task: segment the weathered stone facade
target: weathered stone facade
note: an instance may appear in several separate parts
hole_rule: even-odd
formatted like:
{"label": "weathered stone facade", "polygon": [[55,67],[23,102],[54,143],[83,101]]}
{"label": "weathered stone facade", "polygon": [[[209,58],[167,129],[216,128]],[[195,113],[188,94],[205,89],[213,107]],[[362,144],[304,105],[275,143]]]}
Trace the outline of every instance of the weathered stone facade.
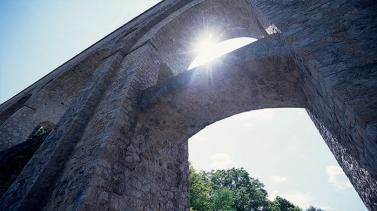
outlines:
{"label": "weathered stone facade", "polygon": [[[0,199],[0,210],[189,210],[187,139],[211,123],[241,112],[264,108],[293,107],[306,108],[334,155],[366,205],[371,210],[377,210],[377,6],[373,0],[356,1],[336,0],[277,0],[165,0],[101,40],[0,106],[0,151],[15,149],[26,141],[36,127],[45,121],[56,125],[20,173]],[[213,28],[222,40],[244,36],[258,38],[257,42],[235,51],[223,57],[210,66],[202,66],[187,72],[187,68],[194,57],[189,53],[193,39],[207,27]]]}

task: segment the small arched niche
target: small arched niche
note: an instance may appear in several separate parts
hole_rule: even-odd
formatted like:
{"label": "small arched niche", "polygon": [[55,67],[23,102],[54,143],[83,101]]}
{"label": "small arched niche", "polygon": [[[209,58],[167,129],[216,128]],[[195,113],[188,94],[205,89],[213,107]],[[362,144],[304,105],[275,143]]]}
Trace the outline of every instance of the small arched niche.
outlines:
{"label": "small arched niche", "polygon": [[37,125],[27,139],[27,140],[21,143],[6,150],[0,152],[0,197],[4,194],[12,183],[17,177],[21,172],[24,167],[32,157],[37,150],[46,138],[55,127],[54,123],[48,121],[44,121]]}

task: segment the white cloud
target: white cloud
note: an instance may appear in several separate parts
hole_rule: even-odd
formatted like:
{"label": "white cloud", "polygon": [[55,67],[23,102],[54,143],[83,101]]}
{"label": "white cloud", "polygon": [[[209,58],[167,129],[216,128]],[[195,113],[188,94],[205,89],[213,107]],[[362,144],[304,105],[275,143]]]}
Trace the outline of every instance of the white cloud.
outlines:
{"label": "white cloud", "polygon": [[234,167],[234,163],[230,156],[228,154],[224,153],[216,153],[210,157],[211,163],[211,169],[215,170],[220,169],[228,169]]}
{"label": "white cloud", "polygon": [[274,200],[276,196],[279,196],[286,199],[296,205],[302,208],[308,208],[309,206],[314,204],[314,200],[311,193],[309,192],[300,192],[296,191],[284,192],[273,191],[269,197],[267,197],[271,200]]}
{"label": "white cloud", "polygon": [[282,176],[276,175],[272,176],[271,175],[271,179],[276,183],[283,183],[287,181],[287,178]]}
{"label": "white cloud", "polygon": [[328,176],[328,182],[340,189],[345,189],[352,188],[352,186],[348,179],[341,168],[338,166],[330,165],[326,167],[326,172]]}

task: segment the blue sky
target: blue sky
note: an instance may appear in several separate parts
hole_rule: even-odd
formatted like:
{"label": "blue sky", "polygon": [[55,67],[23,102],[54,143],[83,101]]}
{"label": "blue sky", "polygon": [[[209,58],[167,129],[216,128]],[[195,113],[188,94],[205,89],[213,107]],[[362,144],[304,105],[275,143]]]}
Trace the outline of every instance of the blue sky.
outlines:
{"label": "blue sky", "polygon": [[[190,159],[196,168],[205,170],[235,167],[243,167],[265,184],[270,196],[280,195],[304,207],[310,204],[331,210],[366,210],[356,192],[352,188],[315,127],[303,109],[270,109],[244,113],[226,119],[211,125],[192,137],[189,141]],[[0,0],[0,25],[1,29],[0,40],[0,103],[5,101],[42,77],[60,65],[131,19],[158,2],[154,0],[72,0],[58,1],[36,0],[22,0],[14,1]]]}
{"label": "blue sky", "polygon": [[304,208],[313,205],[329,210],[367,210],[341,169],[304,109],[283,108],[285,109],[266,109],[248,112],[236,115],[215,123],[202,130],[189,140],[190,159],[195,167],[202,170],[219,169],[234,167],[243,167],[253,176],[258,178],[264,183],[271,199],[278,195],[286,198]]}

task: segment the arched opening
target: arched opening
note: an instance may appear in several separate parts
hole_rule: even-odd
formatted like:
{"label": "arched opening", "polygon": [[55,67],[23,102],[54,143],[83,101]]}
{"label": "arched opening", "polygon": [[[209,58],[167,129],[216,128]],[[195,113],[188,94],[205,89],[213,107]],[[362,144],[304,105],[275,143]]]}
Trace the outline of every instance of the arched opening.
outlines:
{"label": "arched opening", "polygon": [[216,42],[217,38],[213,34],[208,34],[196,41],[193,51],[198,54],[190,65],[188,69],[192,69],[201,65],[207,64],[220,57],[231,52],[247,45],[256,41],[257,39],[250,37],[239,37],[226,40],[220,42]]}
{"label": "arched opening", "polygon": [[0,126],[3,123],[19,109],[23,106],[24,106],[25,102],[33,95],[30,94],[28,94],[24,96],[11,105],[1,112],[0,113]]}
{"label": "arched opening", "polygon": [[[137,143],[141,141],[143,150],[152,150],[156,157],[161,162],[160,169],[169,169],[161,172],[163,178],[170,178],[159,183],[168,188],[178,197],[185,197],[188,186],[185,175],[187,140],[202,129],[215,122],[242,112],[267,108],[277,108],[288,107],[305,108],[307,102],[301,87],[300,80],[296,67],[292,64],[292,60],[288,57],[288,53],[274,37],[267,37],[229,53],[220,60],[211,64],[212,74],[207,71],[208,67],[203,65],[176,75],[144,91],[141,102],[142,112],[138,117],[138,125],[134,133],[132,142]],[[147,161],[137,168],[153,172],[153,159],[146,158]],[[130,162],[131,172],[136,175],[135,165]],[[151,154],[143,152],[142,156]],[[130,147],[130,153],[134,153],[132,148]],[[165,171],[172,174],[164,175]],[[179,175],[174,177],[175,173]]]}
{"label": "arched opening", "polygon": [[[132,121],[131,126],[124,124],[127,130],[120,129],[120,133],[127,132],[127,138],[135,142],[123,144],[123,148],[114,146],[120,142],[115,134],[108,142],[106,133],[98,134],[105,143],[111,162],[115,164],[124,151],[130,152],[124,160],[130,172],[141,166],[133,177],[148,176],[152,184],[168,184],[150,188],[151,196],[157,189],[176,188],[178,184],[172,184],[170,178],[157,176],[161,168],[155,168],[159,155],[164,156],[162,160],[170,163],[165,167],[172,171],[179,168],[173,160],[182,153],[177,153],[176,146],[185,142],[190,136],[212,123],[240,112],[264,108],[285,107],[304,107],[311,111],[337,138],[330,147],[350,176],[367,203],[373,208],[376,200],[376,160],[373,153],[376,148],[374,137],[363,138],[367,135],[375,134],[373,116],[373,100],[367,105],[368,109],[359,114],[353,111],[363,107],[374,87],[362,88],[364,81],[374,75],[370,65],[373,60],[364,61],[364,52],[353,48],[347,44],[367,46],[368,42],[358,42],[364,38],[356,39],[360,33],[348,33],[347,28],[352,29],[361,15],[350,15],[358,19],[349,19],[341,29],[332,30],[333,26],[337,26],[338,20],[324,21],[334,10],[343,11],[338,5],[331,5],[319,15],[312,15],[324,5],[310,4],[276,4],[265,1],[256,6],[251,1],[223,0],[198,1],[176,1],[183,4],[177,8],[171,1],[165,1],[165,5],[156,9],[125,27],[123,40],[125,49],[114,49],[117,55],[127,51],[136,39],[155,24],[162,27],[154,27],[150,30],[152,35],[140,40],[157,58],[152,62],[161,63],[165,74],[161,74],[161,80],[173,78],[147,90],[143,103],[143,113],[131,116]],[[288,43],[283,43],[291,46],[291,56],[284,48],[273,50],[274,44],[263,48],[263,41],[256,45],[257,50],[249,49],[224,62],[223,67],[217,67],[217,74],[210,79],[198,71],[179,74],[186,70],[191,58],[182,55],[186,49],[186,42],[200,27],[204,17],[207,25],[219,26],[224,33],[224,40],[234,37],[257,35],[268,38],[252,10],[253,6],[264,9],[264,13],[277,23]],[[366,75],[355,72],[350,73],[349,78],[336,84],[328,85],[337,80],[346,78],[342,74],[348,69],[360,70],[368,66]],[[48,178],[39,180],[32,190],[38,189],[40,193],[28,196],[40,195],[43,181],[55,182]],[[358,99],[362,92],[365,99],[348,101],[349,94]],[[84,113],[85,118],[73,118],[84,123],[91,118]],[[184,177],[179,170],[176,177],[170,177],[178,181]],[[345,3],[342,8],[352,12],[353,7]],[[108,131],[114,132],[119,130],[111,123]],[[322,37],[312,32],[330,32]],[[92,109],[97,104],[90,101],[86,101]],[[318,67],[322,63],[331,62],[332,68],[327,65]],[[111,174],[108,183],[114,184],[114,178]],[[295,15],[290,14],[302,9],[303,13]],[[326,81],[317,75],[327,75]],[[335,90],[352,90],[352,92],[339,92]],[[94,132],[96,128],[92,127],[86,133]],[[77,114],[77,109],[66,114]],[[267,53],[255,56],[261,50]],[[147,27],[134,27],[146,23]],[[136,36],[127,39],[134,31]],[[72,181],[73,186],[82,181]],[[135,52],[141,46],[135,44]],[[338,56],[346,51],[346,57]],[[343,61],[355,61],[355,63],[343,63]],[[111,197],[89,197],[96,199]],[[111,190],[118,196],[118,190]],[[48,164],[56,164],[56,159]],[[116,176],[126,174],[116,172]],[[146,162],[140,161],[143,155]],[[146,199],[145,195],[136,198]],[[80,132],[84,131],[84,127],[80,127]],[[96,140],[92,137],[84,140]],[[59,180],[64,184],[68,180]],[[345,36],[338,36],[340,31]],[[345,113],[348,118],[341,118]],[[166,15],[165,7],[170,13]],[[360,128],[353,129],[354,124]],[[165,156],[167,151],[171,156]],[[62,162],[61,169],[66,164]],[[117,169],[127,169],[122,166]],[[68,172],[65,178],[71,176]],[[57,171],[54,176],[61,174]],[[333,62],[327,60],[332,57]],[[367,134],[363,127],[367,127]],[[145,153],[148,149],[152,153]],[[121,122],[114,121],[115,125]],[[118,149],[121,153],[115,154]],[[323,24],[318,24],[321,19]],[[83,157],[77,156],[77,160]]]}
{"label": "arched opening", "polygon": [[[158,137],[168,143],[182,144],[199,131],[215,122],[239,113],[266,108],[307,108],[311,117],[337,159],[340,159],[338,150],[345,150],[338,144],[331,145],[330,141],[336,138],[326,129],[328,125],[318,125],[323,124],[312,112],[311,96],[304,93],[304,89],[314,89],[309,85],[304,85],[291,51],[281,41],[279,35],[273,35],[261,39],[249,45],[234,51],[221,58],[221,61],[211,64],[211,69],[215,70],[216,74],[208,74],[207,66],[199,66],[194,70],[190,70],[179,74],[160,84],[145,90],[142,101],[143,114],[138,117],[143,128],[136,131],[137,135],[148,130],[148,137]],[[373,189],[364,184],[359,184],[353,179],[352,183],[363,198],[360,185],[367,189],[365,193],[370,194]],[[355,178],[350,174],[359,174],[359,170],[351,172],[346,167],[342,165],[350,179]],[[352,157],[346,157],[351,165],[358,165],[356,160]],[[347,154],[348,152],[341,151],[340,153]],[[320,112],[328,113],[324,109]],[[370,179],[366,173],[366,180]],[[338,162],[344,164],[343,160]]]}
{"label": "arched opening", "polygon": [[43,122],[36,126],[25,142],[22,143],[8,149],[0,152],[0,196],[4,194],[12,183],[17,177],[21,172],[24,167],[32,157],[39,147],[54,128],[55,124],[48,122]]}
{"label": "arched opening", "polygon": [[209,125],[189,139],[189,159],[196,171],[203,170],[208,172],[233,168],[244,168],[252,176],[264,184],[264,188],[268,193],[268,199],[272,202],[276,196],[282,197],[305,210],[311,205],[327,210],[333,208],[337,210],[362,210],[366,209],[359,197],[343,172],[310,118],[304,109],[280,108],[278,109],[263,109],[237,114]]}

